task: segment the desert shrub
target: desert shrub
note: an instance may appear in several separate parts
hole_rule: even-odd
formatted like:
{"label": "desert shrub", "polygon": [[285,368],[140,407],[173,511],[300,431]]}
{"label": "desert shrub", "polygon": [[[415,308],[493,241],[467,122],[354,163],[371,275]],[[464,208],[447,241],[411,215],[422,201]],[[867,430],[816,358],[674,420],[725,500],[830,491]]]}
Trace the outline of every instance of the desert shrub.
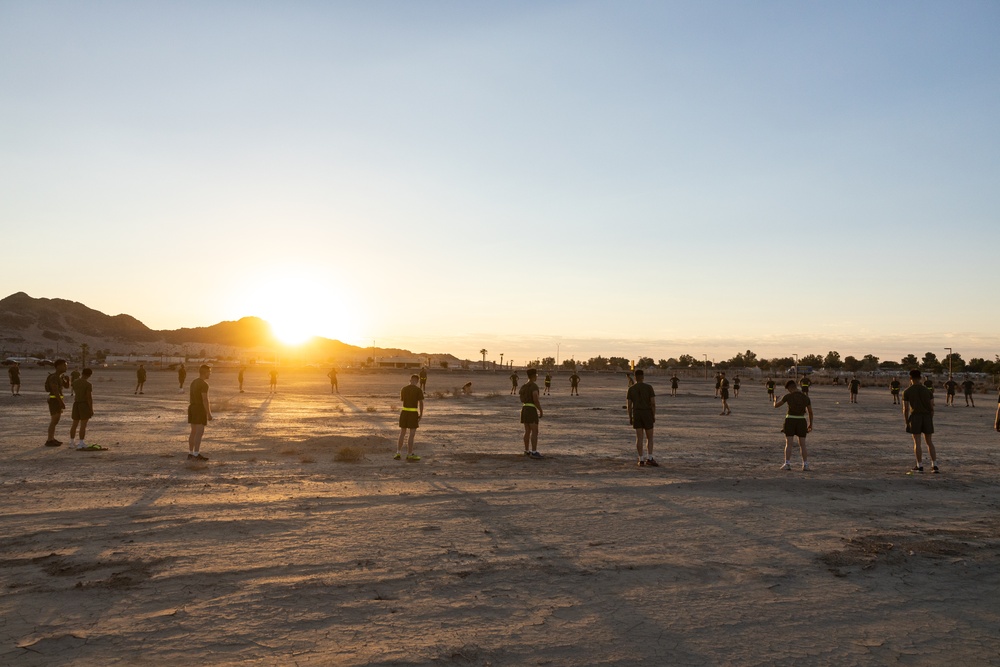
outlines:
{"label": "desert shrub", "polygon": [[356,462],[361,461],[364,457],[362,449],[358,447],[350,446],[342,446],[336,453],[334,459],[339,462]]}

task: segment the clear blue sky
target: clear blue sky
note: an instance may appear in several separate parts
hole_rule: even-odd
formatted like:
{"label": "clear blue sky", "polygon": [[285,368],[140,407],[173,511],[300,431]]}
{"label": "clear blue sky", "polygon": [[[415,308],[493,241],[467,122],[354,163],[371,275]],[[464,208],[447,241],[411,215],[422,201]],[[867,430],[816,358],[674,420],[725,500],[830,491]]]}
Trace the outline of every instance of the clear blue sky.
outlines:
{"label": "clear blue sky", "polygon": [[[1000,353],[1000,309],[995,306],[1000,219],[1000,3],[994,2],[228,2],[0,2],[0,220],[6,248],[0,292],[75,299],[109,313],[127,312],[156,328],[198,326],[255,314],[296,329],[360,344],[393,345],[476,358],[481,347],[519,359],[556,354],[675,356],[684,353],[724,358],[748,347],[765,355],[837,351],[891,358],[952,346],[966,358]],[[60,258],[62,271],[46,270],[51,256]]]}

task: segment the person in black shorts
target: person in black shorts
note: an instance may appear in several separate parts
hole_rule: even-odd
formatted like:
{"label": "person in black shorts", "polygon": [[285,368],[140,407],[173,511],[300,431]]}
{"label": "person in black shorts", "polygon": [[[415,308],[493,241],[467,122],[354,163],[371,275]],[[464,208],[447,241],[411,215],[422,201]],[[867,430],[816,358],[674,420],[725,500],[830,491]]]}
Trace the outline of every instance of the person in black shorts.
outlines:
{"label": "person in black shorts", "polygon": [[737,398],[739,395],[741,384],[741,380],[739,376],[736,376],[733,382],[733,398]]}
{"label": "person in black shorts", "polygon": [[81,376],[80,370],[75,369],[70,374],[69,383],[70,391],[71,395],[75,395],[75,391],[74,386],[77,380],[79,380]]}
{"label": "person in black shorts", "polygon": [[56,359],[54,366],[54,372],[48,375],[44,384],[48,395],[47,401],[50,414],[50,421],[47,440],[44,446],[53,447],[59,446],[63,443],[55,438],[55,430],[65,406],[63,394],[64,382],[64,374],[67,368],[67,362],[63,359]]}
{"label": "person in black shorts", "polygon": [[996,415],[995,419],[995,423],[994,427],[996,431],[1000,432],[1000,393],[998,393],[998,406]]}
{"label": "person in black shorts", "polygon": [[133,394],[135,395],[144,393],[144,384],[147,378],[147,372],[143,364],[140,364],[136,371],[137,384]]}
{"label": "person in black shorts", "polygon": [[901,384],[898,378],[894,378],[890,381],[889,386],[890,392],[893,398],[893,404],[895,405],[900,403],[899,395],[900,393]]}
{"label": "person in black shorts", "polygon": [[571,396],[574,395],[579,396],[579,389],[580,377],[575,370],[570,377],[571,387]]}
{"label": "person in black shorts", "polygon": [[424,394],[419,385],[422,379],[419,375],[415,374],[410,377],[409,384],[401,388],[400,397],[403,404],[399,419],[400,433],[397,444],[397,451],[393,459],[401,460],[404,440],[407,444],[407,452],[406,461],[411,462],[421,461],[421,457],[414,453],[413,444],[416,430],[422,417],[424,406]]}
{"label": "person in black shorts", "polygon": [[550,372],[547,372],[544,379],[544,388],[543,395],[550,395],[552,376]]}
{"label": "person in black shorts", "polygon": [[278,375],[278,371],[276,367],[270,370],[269,375],[269,393],[275,393],[277,384]]}
{"label": "person in black shorts", "polygon": [[670,397],[676,397],[679,386],[679,379],[675,374],[670,378],[671,386],[671,390]]}
{"label": "person in black shorts", "polygon": [[768,377],[765,383],[766,388],[769,402],[773,405],[775,401],[775,392],[776,382],[772,378]]}
{"label": "person in black shorts", "polygon": [[719,373],[716,373],[715,378],[715,398],[719,398],[721,392],[722,380],[723,374]]}
{"label": "person in black shorts", "polygon": [[422,392],[426,392],[426,386],[428,374],[427,367],[423,366],[419,372],[419,388]]}
{"label": "person in black shorts", "polygon": [[[85,442],[86,432],[88,421],[94,416],[92,393],[92,386],[89,380],[93,371],[89,368],[84,368],[79,379],[74,382],[74,400],[72,408],[72,422],[70,434],[72,446],[79,450],[102,450],[102,446],[96,445],[88,446]],[[79,443],[76,442],[76,434],[79,426]]]}
{"label": "person in black shorts", "polygon": [[208,422],[213,420],[209,398],[209,386],[207,382],[211,375],[212,369],[207,364],[199,367],[199,377],[190,384],[190,399],[188,411],[188,422],[191,428],[189,439],[189,447],[188,460],[208,461],[208,458],[200,453],[200,447],[205,428]]}
{"label": "person in black shorts", "polygon": [[809,395],[809,389],[811,386],[811,380],[808,375],[804,375],[800,383],[801,393],[807,396]]}
{"label": "person in black shorts", "polygon": [[[327,377],[329,378],[331,387],[331,393],[339,393],[338,374],[335,366],[328,372]],[[426,384],[426,379],[425,377],[422,384]],[[421,387],[422,392],[424,387]]]}
{"label": "person in black shorts", "polygon": [[723,371],[719,376],[719,394],[722,400],[722,411],[719,415],[727,415],[732,414],[728,404],[729,392],[729,381],[726,377]]}
{"label": "person in black shorts", "polygon": [[245,372],[246,368],[245,366],[241,366],[237,376],[239,393],[245,393],[243,388],[245,376]]}
{"label": "person in black shorts", "polygon": [[784,463],[780,470],[791,470],[791,462],[793,438],[798,438],[803,471],[809,470],[808,458],[806,446],[806,435],[813,430],[813,413],[810,396],[799,391],[794,380],[789,380],[785,385],[787,393],[775,402],[774,407],[788,406],[782,430],[785,436]]}
{"label": "person in black shorts", "polygon": [[967,408],[971,403],[971,407],[975,407],[974,398],[973,399],[974,382],[967,377],[961,384],[962,385]]}
{"label": "person in black shorts", "polygon": [[[638,466],[659,467],[653,456],[653,440],[655,417],[655,393],[652,387],[644,382],[644,370],[635,370],[635,383],[627,389],[627,408],[630,425],[635,429]],[[644,435],[646,444],[645,454],[643,448],[643,443]]]}
{"label": "person in black shorts", "polygon": [[912,434],[916,464],[911,472],[922,473],[924,469],[922,463],[922,454],[920,438],[922,433],[930,456],[933,474],[940,472],[936,463],[936,451],[932,442],[934,405],[932,391],[920,383],[921,373],[918,369],[912,369],[910,373],[910,387],[903,391],[902,398],[902,410],[907,433]]}
{"label": "person in black shorts", "polygon": [[20,396],[19,390],[21,385],[19,364],[15,362],[8,368],[8,372],[11,388],[12,396]]}
{"label": "person in black shorts", "polygon": [[183,393],[183,389],[187,374],[186,366],[182,363],[178,369],[178,375],[179,389],[178,393]]}
{"label": "person in black shorts", "polygon": [[944,384],[946,389],[946,406],[954,406],[954,400],[958,383],[950,375],[948,379]]}
{"label": "person in black shorts", "polygon": [[849,383],[850,403],[858,403],[857,398],[859,390],[861,384],[855,375],[850,381]]}
{"label": "person in black shorts", "polygon": [[520,416],[520,421],[524,426],[524,434],[523,438],[524,448],[524,455],[537,459],[543,458],[537,449],[539,421],[543,414],[539,399],[539,390],[535,380],[537,376],[537,370],[531,367],[527,371],[528,382],[523,385],[519,391],[519,395],[522,405]]}
{"label": "person in black shorts", "polygon": [[519,380],[519,376],[515,370],[509,377],[512,385],[510,393],[512,395],[516,393],[518,388]]}

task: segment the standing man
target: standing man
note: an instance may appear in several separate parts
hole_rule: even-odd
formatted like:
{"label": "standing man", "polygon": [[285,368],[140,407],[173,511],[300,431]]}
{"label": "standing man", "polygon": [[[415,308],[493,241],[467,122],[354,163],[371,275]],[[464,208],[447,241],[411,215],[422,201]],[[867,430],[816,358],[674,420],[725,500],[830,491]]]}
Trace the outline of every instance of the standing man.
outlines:
{"label": "standing man", "polygon": [[721,393],[722,380],[723,374],[717,372],[715,376],[715,398],[719,398]]}
{"label": "standing man", "polygon": [[79,380],[81,376],[81,372],[75,368],[70,374],[69,385],[71,391],[71,395],[75,395],[75,390],[74,386],[77,380]]}
{"label": "standing man", "polygon": [[187,372],[185,365],[182,363],[178,369],[179,393],[183,393],[183,389],[185,380],[186,380]]}
{"label": "standing man", "polygon": [[243,387],[246,367],[242,365],[238,373],[238,377],[239,393],[245,393]]}
{"label": "standing man", "polygon": [[[72,410],[72,422],[70,434],[72,446],[79,450],[87,450],[100,451],[105,448],[97,444],[89,445],[85,443],[86,432],[88,421],[94,415],[92,395],[92,386],[89,380],[92,374],[92,369],[84,367],[80,379],[74,382],[74,400]],[[79,443],[76,442],[76,434],[79,425]]]}
{"label": "standing man", "polygon": [[[331,386],[331,393],[339,393],[339,387],[337,370],[334,366],[327,375],[330,380]],[[421,382],[422,386],[426,384],[426,377],[424,377]],[[421,391],[423,391],[423,387],[421,387]]]}
{"label": "standing man", "polygon": [[64,380],[63,376],[67,368],[67,362],[63,359],[56,359],[54,366],[54,372],[48,375],[45,382],[45,388],[48,394],[48,404],[50,415],[50,421],[47,440],[44,446],[53,447],[62,446],[62,442],[55,439],[55,430],[65,406],[63,394]]}
{"label": "standing man", "polygon": [[544,379],[544,395],[550,395],[550,393],[552,378],[551,372],[547,372]]}
{"label": "standing man", "polygon": [[271,369],[269,376],[269,389],[270,393],[275,393],[276,389],[278,374],[277,368],[276,366]]}
{"label": "standing man", "polygon": [[728,404],[729,392],[729,381],[726,377],[723,371],[719,376],[719,394],[722,400],[722,407],[723,409],[720,415],[727,415],[732,414]]}
{"label": "standing man", "polygon": [[537,450],[539,422],[543,414],[539,399],[539,389],[535,381],[537,374],[536,369],[530,367],[527,371],[528,382],[523,385],[519,392],[519,397],[522,403],[520,421],[524,426],[523,442],[524,446],[524,455],[536,459],[544,458]]}
{"label": "standing man", "polygon": [[575,395],[579,397],[579,389],[580,377],[574,369],[573,374],[569,377],[571,384],[571,396]]}
{"label": "standing man", "polygon": [[900,392],[901,384],[898,378],[894,377],[889,384],[890,392],[893,398],[893,404],[895,405],[900,403],[899,396]]}
{"label": "standing man", "polygon": [[188,411],[188,422],[192,428],[189,437],[189,447],[188,460],[208,461],[208,458],[200,453],[200,447],[205,428],[208,422],[213,420],[208,393],[210,388],[207,381],[211,375],[212,369],[207,364],[199,367],[199,378],[193,381],[190,387],[190,399]]}
{"label": "standing man", "polygon": [[[807,451],[805,441],[807,434],[813,430],[813,412],[809,396],[798,390],[794,380],[789,380],[785,385],[787,393],[774,404],[775,409],[787,403],[787,410],[782,431],[785,436],[784,463],[779,470],[791,470],[791,462],[793,438],[797,437],[802,461],[802,471],[809,471]],[[806,417],[808,413],[808,422]]]}
{"label": "standing man", "polygon": [[954,400],[958,383],[950,375],[948,379],[944,384],[946,389],[946,406],[954,406]]}
{"label": "standing man", "polygon": [[413,444],[416,430],[422,417],[424,406],[424,395],[422,390],[418,385],[423,379],[415,374],[410,377],[410,383],[401,389],[400,395],[403,405],[399,419],[400,433],[397,445],[397,451],[393,460],[400,460],[404,439],[407,443],[407,452],[406,461],[411,462],[421,461],[421,457],[413,452]]}
{"label": "standing man", "polygon": [[671,386],[671,390],[670,397],[676,397],[679,386],[679,379],[675,374],[670,378]]}
{"label": "standing man", "polygon": [[971,406],[975,407],[973,395],[974,383],[967,375],[966,378],[960,385],[962,386],[967,407],[969,406],[971,400]]}
{"label": "standing man", "polygon": [[769,402],[773,405],[775,402],[775,390],[776,382],[772,378],[768,377],[765,383],[766,388]]}
{"label": "standing man", "polygon": [[519,377],[516,371],[515,371],[509,376],[512,386],[510,393],[511,396],[516,393],[518,388]]}
{"label": "standing man", "polygon": [[423,366],[419,372],[419,387],[422,392],[426,392],[427,374],[427,366]]}
{"label": "standing man", "polygon": [[734,398],[737,398],[739,395],[741,383],[741,380],[739,376],[736,376],[733,383],[733,390]]}
{"label": "standing man", "polygon": [[809,389],[811,385],[811,380],[809,375],[804,375],[801,381],[801,391],[804,395],[808,396],[809,392]]}
{"label": "standing man", "polygon": [[147,378],[147,372],[144,366],[141,362],[136,372],[137,384],[133,394],[143,394],[144,384]]}
{"label": "standing man", "polygon": [[858,403],[857,398],[860,386],[860,382],[855,375],[849,383],[850,401],[852,403]]}
{"label": "standing man", "polygon": [[[644,382],[644,371],[639,369],[635,371],[635,383],[627,389],[627,407],[630,425],[635,429],[638,466],[644,466],[659,467],[653,456],[653,439],[655,416],[655,393],[652,387]],[[643,449],[643,438],[645,434],[646,453]]]}
{"label": "standing man", "polygon": [[903,391],[902,398],[902,409],[907,432],[912,435],[916,465],[910,472],[920,473],[924,471],[922,463],[922,452],[920,437],[923,434],[931,461],[933,474],[940,472],[936,463],[936,453],[932,442],[934,405],[933,394],[928,388],[920,383],[921,373],[918,369],[912,369],[910,373],[910,387]]}
{"label": "standing man", "polygon": [[19,364],[15,362],[8,368],[8,372],[11,388],[12,396],[20,396],[19,390],[21,385]]}

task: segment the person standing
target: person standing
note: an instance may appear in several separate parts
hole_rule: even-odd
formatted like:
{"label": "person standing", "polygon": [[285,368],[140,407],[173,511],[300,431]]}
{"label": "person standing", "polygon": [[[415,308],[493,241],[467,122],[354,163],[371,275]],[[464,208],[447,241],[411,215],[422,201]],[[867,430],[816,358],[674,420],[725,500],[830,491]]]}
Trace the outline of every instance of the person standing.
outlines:
{"label": "person standing", "polygon": [[183,393],[185,380],[186,380],[187,372],[185,365],[182,363],[178,369],[179,393]]}
{"label": "person standing", "polygon": [[[334,366],[327,375],[330,380],[331,386],[331,393],[339,393],[338,373]],[[425,385],[426,383],[426,376],[422,380],[422,385]],[[423,386],[422,386],[421,391],[423,391]]]}
{"label": "person standing", "polygon": [[773,405],[775,401],[775,392],[776,382],[772,378],[768,377],[765,383],[766,388],[769,402]]}
{"label": "person standing", "polygon": [[8,372],[11,388],[12,396],[20,396],[20,386],[21,384],[19,363],[15,362],[8,368]]}
{"label": "person standing", "polygon": [[722,400],[722,411],[719,415],[727,415],[732,414],[728,404],[729,392],[729,381],[726,377],[723,371],[719,376],[719,394]]}
{"label": "person standing", "polygon": [[946,406],[954,406],[954,400],[958,383],[950,375],[948,379],[944,384],[946,389]]}
{"label": "person standing", "polygon": [[407,444],[407,452],[406,461],[411,462],[421,461],[421,457],[414,453],[413,448],[415,433],[423,414],[424,404],[424,393],[418,385],[423,380],[419,375],[415,374],[410,377],[409,384],[401,388],[400,397],[403,404],[399,419],[400,433],[397,444],[397,451],[393,460],[401,460],[404,440]]}
{"label": "person standing", "polygon": [[277,367],[273,367],[269,373],[269,393],[275,393],[277,384],[278,374]]}
{"label": "person standing", "polygon": [[428,373],[426,365],[419,370],[419,387],[422,392],[426,392],[426,386]]}
{"label": "person standing", "polygon": [[537,450],[539,422],[543,415],[543,411],[539,399],[539,389],[535,381],[537,374],[536,369],[530,367],[527,371],[528,382],[523,385],[519,391],[519,395],[522,405],[520,416],[520,421],[524,426],[523,442],[524,446],[524,455],[536,459],[544,458]]}
{"label": "person standing", "polygon": [[679,379],[675,374],[670,378],[671,386],[671,390],[670,397],[676,397],[679,386]]}
{"label": "person standing", "polygon": [[239,393],[245,393],[243,388],[246,368],[245,366],[241,366],[240,371],[239,369],[237,380],[238,378],[238,383]]}
{"label": "person standing", "polygon": [[67,368],[67,362],[63,359],[56,359],[54,366],[54,372],[48,375],[45,382],[45,389],[48,395],[47,401],[50,414],[50,421],[47,440],[44,446],[53,447],[61,446],[63,443],[55,438],[56,427],[60,420],[62,412],[66,408],[63,395],[64,381],[64,374]]}
{"label": "person standing", "polygon": [[899,397],[901,385],[899,379],[894,377],[889,384],[890,392],[893,398],[893,404],[895,405],[900,403]]}
{"label": "person standing", "polygon": [[739,395],[741,384],[741,380],[739,376],[735,376],[733,383],[733,395],[736,399]]}
{"label": "person standing", "polygon": [[858,403],[857,398],[859,390],[861,383],[855,375],[849,383],[850,403]]}
{"label": "person standing", "polygon": [[967,408],[971,403],[971,407],[975,407],[973,395],[974,387],[974,382],[967,377],[961,384],[962,385]]}
{"label": "person standing", "polygon": [[[655,393],[652,387],[644,382],[644,371],[640,369],[635,371],[635,383],[627,389],[627,408],[630,425],[635,429],[636,447],[638,458],[638,466],[659,467],[653,456],[653,441],[655,417]],[[645,453],[643,447],[644,435],[646,446]]]}
{"label": "person standing", "polygon": [[550,395],[551,386],[552,378],[551,372],[547,372],[544,379],[544,390],[543,395]]}
{"label": "person standing", "polygon": [[910,373],[910,387],[903,391],[902,398],[902,410],[907,433],[911,434],[913,441],[916,464],[911,472],[920,473],[924,472],[922,462],[921,433],[923,435],[931,462],[933,473],[938,473],[939,469],[936,463],[936,452],[932,441],[934,408],[933,393],[925,386],[920,383],[921,373],[918,369],[912,369]]}
{"label": "person standing", "polygon": [[137,383],[136,387],[134,391],[134,395],[140,394],[144,394],[144,384],[147,378],[147,372],[144,366],[141,362],[136,372]]}
{"label": "person standing", "polygon": [[574,369],[573,374],[569,377],[571,384],[571,396],[575,395],[579,397],[579,389],[580,377]]}
{"label": "person standing", "polygon": [[804,395],[808,396],[809,392],[809,388],[811,387],[811,380],[809,375],[803,375],[800,385],[801,387],[801,391]]}
{"label": "person standing", "polygon": [[519,381],[519,376],[515,370],[509,377],[512,386],[510,391],[510,395],[517,393]]}
{"label": "person standing", "polygon": [[71,396],[75,396],[75,388],[74,386],[77,380],[79,380],[81,376],[80,370],[74,369],[70,375],[69,381],[69,385]]}
{"label": "person standing", "polygon": [[190,399],[188,411],[188,421],[190,427],[188,460],[208,461],[208,457],[200,454],[200,448],[205,428],[208,422],[213,420],[209,398],[209,386],[207,380],[211,377],[212,368],[206,364],[199,367],[199,377],[190,384]]}
{"label": "person standing", "polygon": [[1000,432],[1000,393],[998,393],[998,406],[996,415],[995,419],[995,423],[994,427],[996,431]]}
{"label": "person standing", "polygon": [[798,438],[803,471],[809,471],[808,456],[806,446],[806,435],[813,430],[813,413],[810,397],[803,392],[799,391],[794,380],[789,380],[785,385],[787,393],[774,403],[774,407],[777,408],[787,404],[787,410],[782,430],[785,436],[784,462],[779,470],[791,470],[791,462],[793,439]]}
{"label": "person standing", "polygon": [[723,374],[718,372],[717,372],[715,376],[715,398],[720,398],[721,392]]}
{"label": "person standing", "polygon": [[[74,382],[74,400],[72,410],[72,422],[70,434],[72,446],[79,450],[87,450],[100,451],[104,449],[101,445],[94,444],[90,445],[85,444],[86,431],[89,420],[94,416],[92,392],[92,385],[89,380],[93,372],[91,368],[84,368],[81,374],[81,378]],[[79,442],[76,441],[76,434],[79,426]]]}

